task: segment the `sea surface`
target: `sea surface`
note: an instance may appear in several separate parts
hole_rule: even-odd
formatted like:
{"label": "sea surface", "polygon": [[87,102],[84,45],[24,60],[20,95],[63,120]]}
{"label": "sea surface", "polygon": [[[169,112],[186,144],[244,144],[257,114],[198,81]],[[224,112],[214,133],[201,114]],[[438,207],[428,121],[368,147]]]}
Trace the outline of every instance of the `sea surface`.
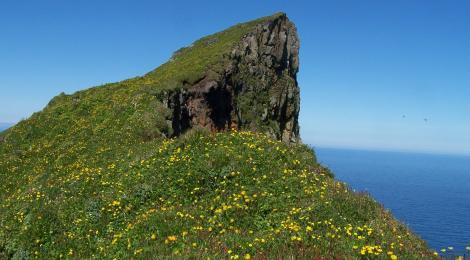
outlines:
{"label": "sea surface", "polygon": [[368,192],[380,203],[390,210],[400,220],[406,224],[416,233],[428,242],[429,246],[440,252],[441,248],[453,247],[453,253],[462,255],[466,252],[465,247],[470,246],[470,156],[436,155],[427,154],[392,152],[351,150],[324,148],[315,147],[315,151],[319,162],[328,167],[334,172],[336,178],[347,183],[355,190]]}

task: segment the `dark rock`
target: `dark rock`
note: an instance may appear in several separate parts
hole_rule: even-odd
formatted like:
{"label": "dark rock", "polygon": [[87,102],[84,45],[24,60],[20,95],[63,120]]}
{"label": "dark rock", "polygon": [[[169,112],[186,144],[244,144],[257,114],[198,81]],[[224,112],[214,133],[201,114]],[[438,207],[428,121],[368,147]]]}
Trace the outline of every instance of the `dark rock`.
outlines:
{"label": "dark rock", "polygon": [[287,143],[300,142],[299,132],[298,117],[300,105],[300,93],[296,77],[299,67],[299,41],[294,24],[283,14],[272,20],[257,25],[250,33],[246,34],[230,53],[223,72],[208,71],[205,77],[191,85],[180,89],[165,92],[162,102],[173,113],[170,119],[173,130],[173,135],[176,136],[195,126],[199,126],[215,131],[221,131],[233,128],[265,132],[274,137]]}

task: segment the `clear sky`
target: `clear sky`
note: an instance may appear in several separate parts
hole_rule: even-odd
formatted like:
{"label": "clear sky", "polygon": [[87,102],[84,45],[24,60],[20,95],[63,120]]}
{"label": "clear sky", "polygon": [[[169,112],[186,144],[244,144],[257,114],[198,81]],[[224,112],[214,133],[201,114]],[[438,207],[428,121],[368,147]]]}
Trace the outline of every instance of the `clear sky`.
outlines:
{"label": "clear sky", "polygon": [[297,26],[301,40],[299,83],[301,87],[301,135],[305,143],[321,146],[470,154],[470,2],[465,0],[440,1],[426,0],[363,1],[263,0],[212,1],[198,0],[179,1],[93,0],[70,1],[56,0],[1,0],[0,5],[0,122],[16,122],[43,108],[52,97],[63,91],[69,93],[92,86],[121,80],[148,72],[166,61],[174,51],[205,35],[216,32],[237,23],[284,10]]}

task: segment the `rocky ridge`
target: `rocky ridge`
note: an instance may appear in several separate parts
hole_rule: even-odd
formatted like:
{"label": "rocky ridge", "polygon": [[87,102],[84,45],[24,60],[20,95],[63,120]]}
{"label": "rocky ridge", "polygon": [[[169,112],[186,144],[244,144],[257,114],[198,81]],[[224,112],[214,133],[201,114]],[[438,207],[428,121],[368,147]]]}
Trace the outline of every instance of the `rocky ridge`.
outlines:
{"label": "rocky ridge", "polygon": [[184,87],[164,92],[162,102],[171,111],[169,119],[174,135],[178,135],[193,127],[201,127],[214,131],[220,131],[232,128],[243,129],[266,132],[271,136],[288,143],[294,143],[299,141],[299,130],[298,117],[300,105],[300,92],[296,77],[299,67],[299,41],[295,25],[288,20],[285,14],[278,14],[273,18],[255,26],[253,30],[245,35],[241,39],[225,58],[224,67],[219,73],[209,70],[193,84],[185,83]]}

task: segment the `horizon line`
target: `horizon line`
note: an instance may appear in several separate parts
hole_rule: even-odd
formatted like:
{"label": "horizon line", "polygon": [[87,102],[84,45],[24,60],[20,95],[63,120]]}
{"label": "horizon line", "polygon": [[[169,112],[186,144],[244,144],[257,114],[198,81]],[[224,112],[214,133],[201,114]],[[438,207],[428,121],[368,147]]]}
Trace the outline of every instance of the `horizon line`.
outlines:
{"label": "horizon line", "polygon": [[[365,146],[363,147],[359,146],[343,145],[319,144],[317,145],[312,142],[303,143],[314,148],[336,149],[351,150],[365,151],[382,152],[391,152],[406,153],[419,154],[440,155],[457,156],[470,157],[470,152],[441,151],[433,150],[411,149],[404,148],[400,149],[401,148],[377,147],[369,147]],[[0,125],[8,125],[7,129],[21,121],[20,119],[17,123],[9,122],[0,122]]]}
{"label": "horizon line", "polygon": [[376,147],[370,147],[350,146],[344,145],[346,146],[336,145],[327,145],[323,144],[319,145],[315,145],[309,142],[304,144],[310,146],[315,149],[317,148],[324,149],[352,150],[360,151],[381,152],[404,153],[414,154],[437,155],[451,156],[470,157],[470,152],[461,152],[441,151],[431,150],[409,149],[404,148],[402,149],[398,148]]}

